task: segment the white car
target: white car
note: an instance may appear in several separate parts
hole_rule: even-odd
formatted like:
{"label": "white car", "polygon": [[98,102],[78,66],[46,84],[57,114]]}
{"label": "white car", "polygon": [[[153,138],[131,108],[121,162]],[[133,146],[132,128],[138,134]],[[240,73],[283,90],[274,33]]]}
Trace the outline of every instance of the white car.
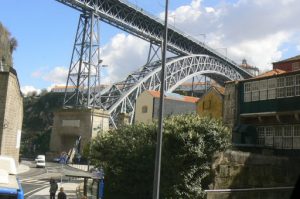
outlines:
{"label": "white car", "polygon": [[37,167],[43,167],[43,169],[46,165],[45,159],[45,155],[38,155],[36,159],[35,158],[36,166]]}

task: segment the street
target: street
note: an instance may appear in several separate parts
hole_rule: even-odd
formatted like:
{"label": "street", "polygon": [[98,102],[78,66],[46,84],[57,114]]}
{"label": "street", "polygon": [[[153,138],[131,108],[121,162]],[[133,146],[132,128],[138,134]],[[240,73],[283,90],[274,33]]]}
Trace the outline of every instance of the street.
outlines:
{"label": "street", "polygon": [[29,171],[27,171],[18,175],[19,178],[24,191],[24,197],[30,199],[34,199],[49,198],[49,180],[52,176],[58,183],[59,189],[62,185],[65,189],[65,191],[69,198],[76,198],[76,189],[81,181],[80,179],[72,179],[63,176],[66,171],[73,171],[75,172],[79,170],[73,168],[66,165],[62,165],[57,163],[47,162],[45,168],[36,168],[35,161],[22,161],[22,164],[29,166]]}

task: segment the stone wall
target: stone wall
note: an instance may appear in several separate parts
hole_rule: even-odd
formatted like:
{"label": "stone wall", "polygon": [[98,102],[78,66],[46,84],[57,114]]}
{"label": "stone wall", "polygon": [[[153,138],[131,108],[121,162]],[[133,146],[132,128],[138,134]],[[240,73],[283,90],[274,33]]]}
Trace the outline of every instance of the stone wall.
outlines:
{"label": "stone wall", "polygon": [[[234,189],[236,191],[230,192],[226,191],[214,192],[208,192],[207,199],[229,199],[234,198],[253,199],[251,198],[260,199],[281,199],[290,198],[291,193],[296,182],[300,174],[300,158],[290,157],[283,157],[270,155],[252,154],[254,153],[235,151],[228,151],[219,154],[215,160],[213,165],[214,181],[209,189],[214,190]],[[244,189],[250,189],[248,191]]]}
{"label": "stone wall", "polygon": [[238,103],[237,105],[238,100],[238,96],[237,83],[233,81],[231,82],[226,83],[225,88],[223,110],[223,121],[225,125],[231,128],[233,128],[236,124],[237,120],[238,108]]}
{"label": "stone wall", "polygon": [[11,156],[18,162],[19,158],[19,154],[21,137],[21,133],[23,117],[23,98],[21,94],[19,84],[15,70],[11,68],[9,72],[0,72],[0,154],[3,155]]}

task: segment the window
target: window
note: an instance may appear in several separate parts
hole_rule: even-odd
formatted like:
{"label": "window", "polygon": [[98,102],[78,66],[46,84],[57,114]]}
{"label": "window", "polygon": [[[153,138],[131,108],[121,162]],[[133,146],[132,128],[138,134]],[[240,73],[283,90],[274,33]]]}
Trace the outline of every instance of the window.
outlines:
{"label": "window", "polygon": [[249,82],[247,83],[245,83],[244,86],[244,92],[251,92],[251,83]]}
{"label": "window", "polygon": [[292,133],[293,129],[292,126],[288,125],[290,126],[284,126],[283,129],[283,134],[282,147],[286,149],[291,149],[293,146],[293,136],[292,138],[293,132]]}
{"label": "window", "polygon": [[143,106],[142,109],[142,113],[147,113],[148,111],[148,107],[147,106]]}
{"label": "window", "polygon": [[258,91],[259,89],[259,81],[255,81],[251,83],[251,91],[253,92],[254,91]]}
{"label": "window", "polygon": [[294,136],[296,137],[300,137],[300,125],[295,125],[294,128]]}
{"label": "window", "polygon": [[293,140],[293,148],[296,149],[300,149],[300,125],[295,125],[294,128],[294,132],[293,130],[294,135]]}
{"label": "window", "polygon": [[259,81],[255,81],[251,83],[252,96],[251,100],[254,101],[258,101],[259,99]]}
{"label": "window", "polygon": [[282,127],[279,126],[275,128],[274,143],[274,147],[277,148],[282,148]]}
{"label": "window", "polygon": [[286,96],[285,82],[285,78],[283,77],[279,77],[278,79],[277,77],[277,82],[276,97],[278,98],[282,98]]}
{"label": "window", "polygon": [[244,93],[244,102],[251,102],[251,92],[247,93]]}
{"label": "window", "polygon": [[295,87],[294,89],[295,81],[295,76],[289,76],[287,77],[286,78],[286,95],[287,97],[291,97],[294,96]]}
{"label": "window", "polygon": [[273,146],[273,140],[274,128],[269,126],[270,127],[266,127],[265,130],[265,145],[268,146]]}
{"label": "window", "polygon": [[280,149],[300,149],[300,125],[298,124],[296,125],[280,125],[273,127],[275,126],[261,126],[257,128],[258,136],[257,144],[264,146],[268,146]]}
{"label": "window", "polygon": [[300,96],[300,75],[296,75],[295,80],[295,96]]}
{"label": "window", "polygon": [[245,83],[244,86],[244,102],[251,102],[251,83],[249,82],[247,83]]}
{"label": "window", "polygon": [[263,127],[259,127],[257,128],[258,134],[258,144],[260,145],[264,145],[265,143],[265,128]]}
{"label": "window", "polygon": [[267,80],[261,80],[259,84],[260,84],[260,88],[259,99],[262,100],[266,100],[268,96],[267,97],[268,82]]}
{"label": "window", "polygon": [[268,79],[268,99],[275,99],[276,97],[276,93],[277,79],[275,78],[271,78],[273,79]]}
{"label": "window", "polygon": [[252,91],[252,101],[258,101],[259,99],[259,91]]}

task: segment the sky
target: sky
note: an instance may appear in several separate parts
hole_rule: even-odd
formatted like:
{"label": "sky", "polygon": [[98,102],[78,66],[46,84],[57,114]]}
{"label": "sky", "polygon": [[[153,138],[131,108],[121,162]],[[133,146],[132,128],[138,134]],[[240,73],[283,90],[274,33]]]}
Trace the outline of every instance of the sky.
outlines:
{"label": "sky", "polygon": [[[300,54],[300,23],[298,23],[300,6],[300,0],[169,0],[169,24],[204,42],[226,56],[239,63],[245,58],[249,64],[257,67],[262,71],[272,70],[272,63],[284,59]],[[17,71],[21,89],[23,93],[48,89],[56,85],[65,85],[79,16],[79,12],[54,0],[8,0],[10,1],[0,0],[0,21],[18,41],[18,47],[13,56],[14,67]],[[111,26],[101,21],[100,28],[101,57],[104,65],[108,65],[102,73],[102,83],[112,83],[124,79],[129,73],[141,67],[146,61],[149,45],[148,43]],[[163,18],[165,0],[129,0],[134,4],[153,15]]]}

